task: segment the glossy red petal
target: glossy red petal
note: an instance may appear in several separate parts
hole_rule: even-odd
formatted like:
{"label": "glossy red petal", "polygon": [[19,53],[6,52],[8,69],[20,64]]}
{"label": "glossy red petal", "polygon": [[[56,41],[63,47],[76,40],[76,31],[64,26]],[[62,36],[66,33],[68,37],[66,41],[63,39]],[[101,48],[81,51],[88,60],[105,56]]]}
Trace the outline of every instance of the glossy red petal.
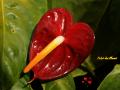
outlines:
{"label": "glossy red petal", "polygon": [[79,53],[80,57],[80,59],[85,59],[90,53],[94,45],[94,37],[95,39],[93,31],[90,26],[84,23],[78,23],[73,25],[72,24],[72,28],[71,26],[68,31],[65,35],[66,36],[66,40],[65,43],[67,44],[72,48],[74,48],[74,51],[78,53]]}
{"label": "glossy red petal", "polygon": [[[32,60],[37,54],[38,53],[49,43],[57,36],[60,35],[64,35],[64,34],[66,31],[68,27],[72,25],[72,19],[69,13],[65,10],[61,8],[57,9],[55,9],[51,10],[46,13],[45,14],[39,22],[35,29],[34,33],[33,34],[31,43],[30,48],[30,52],[29,57],[30,55],[30,60]],[[65,45],[61,45],[58,47],[47,56],[41,61],[33,68],[33,71],[35,75],[33,75],[37,78],[44,79],[50,79],[55,78],[64,74],[64,72],[68,72],[66,70],[70,68],[68,68],[63,70],[63,73],[58,73],[57,69],[63,64],[65,59],[67,59],[64,57],[66,57],[67,53],[66,54],[66,56],[65,53],[63,52],[67,52],[65,50]],[[55,73],[52,73],[53,72]]]}

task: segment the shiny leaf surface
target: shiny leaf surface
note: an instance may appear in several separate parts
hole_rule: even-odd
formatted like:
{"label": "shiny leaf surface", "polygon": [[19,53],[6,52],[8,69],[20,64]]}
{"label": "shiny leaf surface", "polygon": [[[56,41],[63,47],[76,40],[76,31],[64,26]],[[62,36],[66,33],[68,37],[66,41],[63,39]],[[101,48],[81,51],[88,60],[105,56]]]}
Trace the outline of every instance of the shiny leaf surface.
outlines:
{"label": "shiny leaf surface", "polygon": [[97,90],[119,90],[120,88],[120,66],[118,63],[114,68],[105,78],[100,85]]}
{"label": "shiny leaf surface", "polygon": [[75,88],[75,84],[72,76],[70,75],[64,77],[63,78],[51,81],[44,84],[42,84],[43,88],[43,90],[77,90]]}
{"label": "shiny leaf surface", "polygon": [[41,16],[46,10],[47,8],[47,2],[42,0],[35,0],[37,1],[29,0],[0,0],[0,13],[1,11],[0,20],[0,34],[1,39],[0,44],[1,45],[0,50],[1,50],[0,53],[1,58],[0,63],[0,73],[1,71],[0,78],[1,78],[0,81],[1,82],[0,86],[2,90],[8,90],[19,78],[23,68],[25,66],[27,58],[28,49],[29,43],[33,29]]}
{"label": "shiny leaf surface", "polygon": [[25,79],[26,78],[20,78],[22,79],[17,80],[17,82],[15,82],[15,83],[10,90],[33,90],[29,84],[28,85]]}
{"label": "shiny leaf surface", "polygon": [[76,69],[70,73],[72,76],[73,77],[82,76],[88,73],[86,72],[81,69],[78,68]]}

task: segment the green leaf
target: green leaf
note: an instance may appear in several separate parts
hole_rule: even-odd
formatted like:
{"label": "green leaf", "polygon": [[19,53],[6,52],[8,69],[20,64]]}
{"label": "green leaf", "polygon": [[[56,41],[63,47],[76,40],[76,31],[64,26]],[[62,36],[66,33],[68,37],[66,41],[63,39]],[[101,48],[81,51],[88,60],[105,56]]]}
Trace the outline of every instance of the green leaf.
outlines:
{"label": "green leaf", "polygon": [[100,85],[97,90],[120,90],[120,64],[117,64],[112,71],[112,72],[109,73],[105,78]]}
{"label": "green leaf", "polygon": [[20,79],[14,84],[10,90],[33,90],[29,84],[27,84],[27,80],[26,82],[25,78],[22,78]]}
{"label": "green leaf", "polygon": [[23,68],[26,64],[28,49],[29,44],[32,32],[35,26],[40,18],[47,9],[47,1],[45,0],[0,0],[0,14],[1,12],[0,19],[0,46],[1,44],[0,49],[0,73],[1,71],[0,78],[0,86],[2,90],[9,90],[9,89],[19,78]]}
{"label": "green leaf", "polygon": [[53,1],[51,2],[52,4],[52,8],[57,7],[61,7],[66,8],[71,12],[73,16],[75,21],[84,21],[92,25],[92,26],[95,30],[96,28],[104,14],[110,2],[110,0],[47,0],[49,1]]}
{"label": "green leaf", "polygon": [[69,73],[69,75],[59,79],[55,80],[42,84],[43,88],[43,90],[75,90],[75,84],[73,79],[71,75]]}
{"label": "green leaf", "polygon": [[82,76],[88,73],[86,72],[81,69],[78,68],[76,69],[69,74],[73,75],[71,76],[74,77]]}
{"label": "green leaf", "polygon": [[81,66],[85,68],[94,75],[95,66],[92,61],[91,56],[90,54],[86,59],[81,65]]}

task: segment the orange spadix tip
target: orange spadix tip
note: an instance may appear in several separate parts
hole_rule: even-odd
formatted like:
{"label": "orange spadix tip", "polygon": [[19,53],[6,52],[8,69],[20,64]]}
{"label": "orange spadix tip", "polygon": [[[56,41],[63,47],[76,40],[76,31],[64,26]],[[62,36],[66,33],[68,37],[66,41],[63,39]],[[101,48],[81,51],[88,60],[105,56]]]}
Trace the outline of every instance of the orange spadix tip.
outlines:
{"label": "orange spadix tip", "polygon": [[31,62],[24,68],[23,72],[26,73],[30,71],[33,67],[43,59],[51,52],[64,41],[64,37],[62,36],[58,36],[48,44],[42,51],[37,54],[33,60],[31,60]]}

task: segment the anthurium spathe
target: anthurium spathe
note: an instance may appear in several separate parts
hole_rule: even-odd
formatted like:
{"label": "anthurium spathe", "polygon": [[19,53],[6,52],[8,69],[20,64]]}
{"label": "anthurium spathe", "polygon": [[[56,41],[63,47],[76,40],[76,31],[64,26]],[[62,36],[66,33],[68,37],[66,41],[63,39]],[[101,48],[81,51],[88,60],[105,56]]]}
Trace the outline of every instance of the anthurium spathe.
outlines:
{"label": "anthurium spathe", "polygon": [[94,45],[94,35],[93,31],[89,25],[85,23],[81,22],[77,23],[73,23],[72,18],[72,17],[68,11],[62,8],[56,8],[51,10],[50,10],[43,15],[43,16],[38,23],[33,33],[32,38],[30,45],[30,49],[29,56],[30,62],[36,57],[39,52],[40,52],[50,43],[57,37],[60,36],[64,38],[64,40],[54,49],[46,56],[33,67],[32,69],[34,73],[34,78],[38,78],[43,80],[47,80],[54,79],[58,77],[62,76],[70,72],[79,66],[85,59],[90,53]]}

